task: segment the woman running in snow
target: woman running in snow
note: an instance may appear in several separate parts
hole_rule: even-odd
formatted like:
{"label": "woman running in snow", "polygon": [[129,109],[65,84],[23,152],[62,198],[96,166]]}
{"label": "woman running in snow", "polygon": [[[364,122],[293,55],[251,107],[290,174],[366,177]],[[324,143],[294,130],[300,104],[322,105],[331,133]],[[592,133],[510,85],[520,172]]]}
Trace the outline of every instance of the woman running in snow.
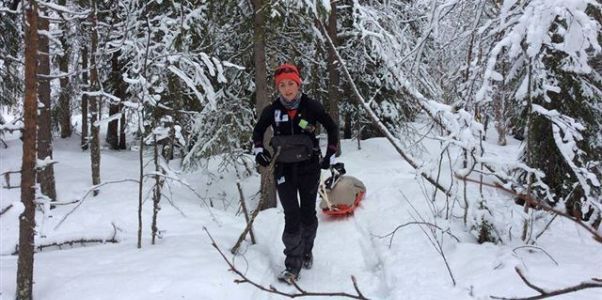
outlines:
{"label": "woman running in snow", "polygon": [[[275,70],[274,81],[279,93],[279,97],[263,110],[253,132],[253,139],[257,164],[267,167],[273,158],[263,145],[264,132],[271,125],[274,135],[270,143],[275,153],[279,153],[275,159],[274,176],[280,201],[285,215],[285,225],[282,237],[285,248],[285,270],[279,274],[278,278],[289,283],[298,279],[301,268],[311,269],[313,261],[312,250],[318,225],[315,207],[320,176],[320,168],[327,169],[334,164],[338,138],[338,127],[321,104],[301,92],[302,81],[297,67],[291,64],[282,64]],[[328,135],[328,144],[326,154],[320,161],[321,153],[315,133],[318,121],[324,126]]]}

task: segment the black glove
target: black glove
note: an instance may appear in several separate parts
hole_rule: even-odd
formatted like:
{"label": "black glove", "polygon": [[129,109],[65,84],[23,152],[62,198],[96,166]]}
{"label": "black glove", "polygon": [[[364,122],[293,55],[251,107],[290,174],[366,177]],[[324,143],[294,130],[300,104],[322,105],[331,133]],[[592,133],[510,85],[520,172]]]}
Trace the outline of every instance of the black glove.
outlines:
{"label": "black glove", "polygon": [[326,154],[320,163],[321,170],[322,169],[329,169],[331,165],[330,166],[331,157],[336,153],[333,151],[329,150],[327,150]]}
{"label": "black glove", "polygon": [[264,167],[270,166],[269,165],[271,161],[271,157],[270,153],[266,151],[262,151],[257,154],[255,158],[256,163]]}
{"label": "black glove", "polygon": [[346,174],[346,169],[345,171],[344,164],[342,163],[337,163],[333,165],[332,164],[332,169],[333,169],[337,171],[339,175],[343,175]]}
{"label": "black glove", "polygon": [[337,163],[331,166],[331,176],[327,178],[324,182],[325,186],[328,190],[332,190],[334,186],[337,182],[340,177],[346,173],[346,171],[343,163]]}

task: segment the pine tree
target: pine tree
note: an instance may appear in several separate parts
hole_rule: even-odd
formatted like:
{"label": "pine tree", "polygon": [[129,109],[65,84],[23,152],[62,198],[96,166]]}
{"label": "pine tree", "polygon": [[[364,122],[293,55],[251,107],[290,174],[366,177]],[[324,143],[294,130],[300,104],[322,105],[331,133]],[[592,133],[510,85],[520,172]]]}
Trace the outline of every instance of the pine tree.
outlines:
{"label": "pine tree", "polygon": [[[599,42],[601,36],[600,7],[592,4],[590,0],[582,0],[579,5],[572,4],[560,7],[552,7],[545,5],[543,0],[534,0],[519,3],[500,13],[500,24],[492,29],[502,36],[491,49],[485,70],[484,83],[477,94],[480,99],[491,99],[495,84],[501,80],[513,87],[512,110],[517,111],[514,118],[519,121],[515,126],[524,130],[525,145],[521,159],[531,168],[518,167],[515,171],[523,190],[550,204],[561,205],[574,216],[599,224],[601,218],[599,207],[602,193],[600,180],[601,171],[595,167],[601,163],[599,132],[602,128],[602,118],[599,112],[602,95],[602,84],[599,73],[589,64],[602,51]],[[529,26],[534,16],[546,14],[552,17],[541,20],[537,27]],[[506,63],[510,64],[506,77],[498,72],[507,67]]]}
{"label": "pine tree", "polygon": [[[268,3],[261,0],[253,0],[254,18],[254,50],[255,82],[256,112],[259,116],[264,108],[272,102],[268,96],[267,84],[266,53],[266,37],[265,32],[266,20],[266,16],[269,10],[267,9]],[[262,197],[266,200],[262,201],[265,205],[259,209],[275,208],[277,204],[274,180],[269,168],[260,168],[261,172],[261,177]],[[269,145],[268,141],[271,139],[272,132],[267,132],[264,137],[264,145]]]}
{"label": "pine tree", "polygon": [[[117,51],[112,54],[111,63],[112,70],[110,79],[113,91],[115,95],[121,99],[125,96],[123,92],[123,80],[121,76],[121,66],[119,60],[120,51]],[[120,149],[118,129],[120,120],[116,119],[109,122],[107,127],[106,140],[112,149],[116,150]],[[119,103],[109,102],[109,118],[121,112]]]}
{"label": "pine tree", "polygon": [[[90,150],[91,158],[92,184],[96,185],[100,184],[100,149],[99,124],[96,122],[100,120],[100,104],[101,96],[97,95],[89,97],[90,124],[91,131]],[[90,19],[92,28],[91,33],[91,46],[90,50],[91,54],[90,62],[91,66],[90,74],[91,88],[91,93],[97,93],[100,91],[99,64],[97,64],[99,52],[98,53],[97,0],[91,0],[91,10]],[[98,190],[94,190],[94,196],[98,195]]]}
{"label": "pine tree", "polygon": [[[64,33],[60,38],[62,52],[59,56],[58,60],[59,68],[61,75],[60,80],[59,105],[59,121],[61,138],[65,138],[70,137],[72,133],[71,120],[71,96],[70,79],[68,75],[69,71],[69,58],[71,51],[70,46],[67,42],[67,39],[64,32],[68,32],[67,21],[63,21],[59,24],[61,29]],[[66,5],[66,0],[59,0],[58,4],[62,6]]]}
{"label": "pine tree", "polygon": [[[38,81],[38,99],[43,106],[39,110],[37,143],[38,159],[42,161],[53,158],[52,147],[52,122],[51,109],[52,111],[50,81],[48,77],[50,74],[50,53],[49,40],[47,36],[49,34],[49,25],[48,16],[38,16],[38,22],[40,33],[38,40],[38,75],[44,77]],[[55,184],[53,164],[46,164],[44,168],[39,171],[37,179],[41,186],[42,193],[53,201],[57,199]]]}
{"label": "pine tree", "polygon": [[36,54],[37,50],[38,8],[34,1],[25,1],[25,53],[25,77],[24,117],[23,142],[23,155],[21,171],[21,199],[24,209],[19,218],[19,244],[17,274],[17,291],[16,300],[28,300],[32,299],[34,256],[35,203],[36,194],[35,189],[36,146],[37,106],[36,94],[37,90],[36,84],[37,64]]}
{"label": "pine tree", "polygon": [[82,86],[81,88],[83,92],[81,96],[81,113],[82,117],[81,124],[81,140],[80,145],[81,149],[85,151],[89,148],[89,132],[88,111],[89,105],[88,96],[86,92],[90,91],[90,86],[88,66],[89,58],[89,51],[88,47],[84,45],[81,50],[81,65],[82,73],[81,71],[82,81],[81,79]]}
{"label": "pine tree", "polygon": [[[340,128],[339,105],[340,94],[339,89],[339,71],[337,65],[336,55],[332,49],[328,48],[328,91],[329,113],[335,122]],[[337,19],[337,1],[330,1],[331,9],[329,16],[327,29],[329,37],[333,42],[335,46],[338,46]],[[337,152],[337,156],[341,154],[340,137],[339,138]]]}

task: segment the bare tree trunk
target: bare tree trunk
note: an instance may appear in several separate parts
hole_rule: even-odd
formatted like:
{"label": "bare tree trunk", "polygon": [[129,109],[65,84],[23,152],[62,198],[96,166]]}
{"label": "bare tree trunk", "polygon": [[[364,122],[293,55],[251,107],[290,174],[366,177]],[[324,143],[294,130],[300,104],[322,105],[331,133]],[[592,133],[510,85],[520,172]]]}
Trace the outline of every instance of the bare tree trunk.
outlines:
{"label": "bare tree trunk", "polygon": [[[525,135],[525,144],[526,142],[524,160],[528,166],[532,166],[536,165],[534,161],[533,151],[533,136],[532,127],[534,123],[532,109],[533,100],[532,87],[532,61],[530,61],[527,67],[528,84],[527,95],[527,115]],[[523,210],[524,214],[523,225],[523,230],[521,238],[524,242],[528,242],[529,222],[529,203],[525,200]],[[526,176],[527,192],[527,196],[531,197],[532,189],[532,180],[533,174],[527,172]]]}
{"label": "bare tree trunk", "polygon": [[[123,150],[126,149],[126,135],[125,131],[126,125],[126,118],[123,104],[119,104],[119,109],[122,113],[120,120],[119,127],[119,149]],[[125,97],[125,93],[123,93],[124,98]]]}
{"label": "bare tree trunk", "polygon": [[35,183],[37,108],[36,89],[36,81],[37,21],[37,7],[34,1],[27,1],[25,10],[26,24],[25,43],[25,82],[24,113],[23,146],[22,152],[23,154],[21,172],[21,198],[24,208],[19,218],[19,240],[16,300],[32,300],[34,253],[35,202]]}
{"label": "bare tree trunk", "polygon": [[[267,75],[265,49],[265,16],[266,14],[264,0],[253,0],[252,2],[254,9],[254,54],[255,72],[256,94],[256,111],[259,116],[262,111],[270,102],[267,90]],[[261,184],[262,190],[260,194],[268,200],[263,202],[265,205],[261,209],[276,207],[276,193],[273,175],[265,168],[260,168],[261,176]],[[268,145],[267,141],[271,138],[271,130],[264,135],[264,145]]]}
{"label": "bare tree trunk", "polygon": [[[64,76],[69,73],[69,51],[64,34],[60,38],[63,50],[63,54],[59,58],[59,69],[63,75],[60,79],[60,85],[61,89],[59,97],[59,118],[61,138],[66,138],[72,136],[71,119],[69,77]],[[61,24],[61,29],[65,32],[68,30],[64,20]],[[66,6],[66,0],[59,0],[58,4],[62,6]]]}
{"label": "bare tree trunk", "polygon": [[[108,124],[106,136],[106,142],[110,145],[111,149],[115,150],[119,150],[119,141],[118,130],[119,120],[116,119],[109,122]],[[112,116],[120,112],[120,105],[109,102],[109,116]]]}
{"label": "bare tree trunk", "polygon": [[[89,130],[88,119],[88,94],[82,94],[81,113],[82,117],[81,130],[81,150],[87,150],[89,146],[89,138],[88,134]],[[85,45],[81,50],[82,58],[82,85],[84,86],[83,91],[89,91],[89,87],[90,85],[88,75],[88,49]]]}
{"label": "bare tree trunk", "polygon": [[508,89],[508,84],[505,83],[507,74],[506,63],[502,61],[502,73],[504,80],[499,83],[499,88],[497,92],[493,96],[493,101],[494,119],[495,128],[498,133],[498,138],[497,143],[502,146],[506,145],[507,141],[506,137],[508,129],[508,123],[506,119],[506,102],[508,98],[509,93]]}
{"label": "bare tree trunk", "polygon": [[[99,120],[99,108],[100,96],[91,96],[89,106],[91,117],[91,145],[90,143],[92,178],[92,184],[96,185],[100,184],[100,152],[99,125],[95,123]],[[92,86],[91,91],[96,92],[100,90],[100,82],[98,76],[98,70],[96,62],[96,56],[98,44],[97,17],[96,1],[94,0],[92,3],[91,23],[92,27],[91,48],[91,70],[90,77]],[[99,191],[95,189],[94,196],[98,195]]]}
{"label": "bare tree trunk", "polygon": [[343,137],[345,139],[351,139],[352,137],[352,129],[351,118],[351,114],[350,112],[346,112],[344,118]]}
{"label": "bare tree trunk", "polygon": [[[328,93],[330,114],[339,129],[339,100],[340,96],[339,89],[339,77],[336,54],[332,48],[328,47],[328,66],[329,80]],[[331,11],[328,19],[327,32],[335,47],[338,47],[337,28],[337,16],[336,7],[337,9],[336,1],[331,0]],[[341,155],[340,138],[337,142],[337,151],[336,156]]]}
{"label": "bare tree trunk", "polygon": [[155,168],[155,185],[153,189],[153,212],[151,230],[152,239],[151,244],[155,245],[155,241],[158,234],[157,219],[160,208],[160,202],[162,194],[163,178],[159,174],[161,173],[161,169],[159,159],[160,159],[159,154],[158,145],[156,135],[154,135],[154,152],[153,152]]}
{"label": "bare tree trunk", "polygon": [[[142,245],[142,212],[143,198],[142,191],[143,193],[144,166],[143,162],[144,144],[144,135],[145,103],[145,92],[143,89],[142,97],[140,100],[140,106],[141,108],[138,112],[138,129],[140,141],[139,142],[139,174],[138,203],[138,223],[137,246],[140,249]],[[151,36],[150,29],[150,25],[148,13],[146,13],[145,16],[148,32],[145,50],[144,63],[142,67],[142,77],[146,78],[147,74],[146,71],[148,60]]]}
{"label": "bare tree trunk", "polygon": [[[115,84],[115,95],[119,98],[123,100],[126,96],[126,86],[122,76],[123,71],[122,69],[123,65],[119,61],[119,56],[121,52],[119,51],[114,55],[117,65],[117,72],[114,68]],[[126,120],[124,106],[121,102],[118,106],[118,111],[122,113],[119,123],[118,145],[118,149],[122,150],[126,149],[126,134],[125,136]]]}
{"label": "bare tree trunk", "polygon": [[[38,81],[38,100],[44,106],[39,110],[38,125],[37,147],[39,160],[44,160],[48,158],[52,159],[52,134],[51,97],[50,83],[50,79],[42,79]],[[53,165],[49,163],[46,167],[39,171],[37,175],[37,180],[40,184],[42,193],[53,201],[56,201],[56,192]],[[45,33],[38,36],[38,67],[37,74],[48,76],[50,72],[49,47],[49,40]],[[38,22],[39,30],[47,33],[49,30],[49,22],[46,16],[38,17]]]}
{"label": "bare tree trunk", "polygon": [[[142,213],[143,195],[144,169],[144,138],[143,134],[144,106],[142,106],[142,110],[138,114],[139,117],[138,121],[139,131],[139,139],[140,137],[139,146],[139,157],[138,155],[139,163],[139,175],[138,198],[138,206],[137,217],[138,221],[137,242],[137,248],[140,249],[141,248],[142,234]],[[142,100],[140,105],[144,105]]]}
{"label": "bare tree trunk", "polygon": [[493,105],[495,121],[494,120],[495,127],[498,133],[498,139],[497,141],[498,145],[505,146],[507,143],[506,134],[507,136],[507,122],[505,118],[506,105],[505,100],[505,85],[502,85],[500,93],[496,93],[493,98]]}
{"label": "bare tree trunk", "polygon": [[[112,66],[111,81],[113,85],[113,89],[115,94],[119,93],[121,82],[120,83],[121,76],[120,67],[118,57],[120,52],[118,51],[112,54]],[[115,150],[119,149],[118,125],[118,120],[113,120],[108,123],[106,138],[107,143],[111,146],[111,149]],[[114,103],[110,102],[109,107],[109,117],[120,112],[120,107],[118,103]],[[115,95],[118,97],[120,95]]]}

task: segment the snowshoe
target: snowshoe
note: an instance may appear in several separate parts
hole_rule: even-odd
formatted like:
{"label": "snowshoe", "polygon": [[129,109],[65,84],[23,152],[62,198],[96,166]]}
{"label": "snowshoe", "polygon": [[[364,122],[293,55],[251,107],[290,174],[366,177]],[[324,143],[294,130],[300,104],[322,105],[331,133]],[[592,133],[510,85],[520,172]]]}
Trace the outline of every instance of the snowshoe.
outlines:
{"label": "snowshoe", "polygon": [[295,273],[288,269],[287,269],[283,271],[277,276],[277,278],[278,280],[286,283],[291,284],[299,279],[299,274],[297,273]]}
{"label": "snowshoe", "polygon": [[311,269],[313,265],[313,256],[310,252],[309,254],[305,254],[303,257],[303,265],[302,263],[303,268],[307,269]]}

